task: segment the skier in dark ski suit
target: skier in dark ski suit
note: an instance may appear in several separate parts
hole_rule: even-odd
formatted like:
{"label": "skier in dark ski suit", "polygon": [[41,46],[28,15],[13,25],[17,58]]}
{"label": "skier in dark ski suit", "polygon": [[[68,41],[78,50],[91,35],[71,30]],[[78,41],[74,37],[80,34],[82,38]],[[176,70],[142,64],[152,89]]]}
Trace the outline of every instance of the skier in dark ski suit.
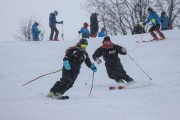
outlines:
{"label": "skier in dark ski suit", "polygon": [[113,79],[117,82],[123,82],[121,83],[129,82],[133,82],[134,80],[126,74],[126,72],[123,67],[118,56],[118,54],[125,55],[126,55],[127,52],[126,49],[118,45],[112,43],[110,39],[110,37],[106,36],[103,41],[103,46],[99,47],[94,53],[93,55],[93,59],[95,60],[97,64],[100,64],[102,62],[101,59],[98,59],[102,56],[105,62],[106,69],[109,77],[112,79]]}
{"label": "skier in dark ski suit", "polygon": [[50,94],[49,92],[48,97],[55,98],[61,97],[64,93],[72,87],[76,79],[80,72],[81,65],[83,62],[94,72],[98,71],[97,70],[95,65],[93,64],[92,63],[89,57],[87,51],[86,53],[86,48],[88,44],[88,41],[85,39],[81,39],[77,44],[76,46],[71,47],[66,50],[66,54],[63,60],[62,77],[60,80],[61,81],[57,81],[54,86],[50,89]]}
{"label": "skier in dark ski suit", "polygon": [[[50,37],[49,40],[53,40],[57,41],[60,40],[58,38],[59,32],[57,28],[56,29],[56,24],[63,24],[63,21],[59,22],[57,22],[56,17],[58,15],[58,11],[55,10],[53,13],[50,13],[49,20],[49,26],[51,29]],[[54,36],[54,32],[55,32],[55,36]],[[54,37],[54,39],[53,39],[53,35]]]}
{"label": "skier in dark ski suit", "polygon": [[90,17],[90,29],[91,37],[96,37],[98,32],[99,26],[97,16],[100,14],[96,13],[92,13]]}

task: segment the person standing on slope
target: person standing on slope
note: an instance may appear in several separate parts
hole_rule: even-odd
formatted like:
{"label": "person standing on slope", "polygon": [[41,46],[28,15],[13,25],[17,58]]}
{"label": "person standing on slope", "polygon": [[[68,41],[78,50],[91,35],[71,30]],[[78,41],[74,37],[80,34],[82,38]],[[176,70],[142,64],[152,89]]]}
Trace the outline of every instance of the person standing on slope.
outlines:
{"label": "person standing on slope", "polygon": [[96,66],[93,64],[92,63],[89,57],[87,51],[86,53],[86,48],[88,44],[88,41],[85,39],[81,39],[76,45],[76,46],[69,47],[66,51],[66,54],[63,60],[62,77],[59,82],[58,80],[50,90],[50,93],[46,96],[53,98],[58,98],[62,97],[63,94],[72,87],[74,83],[80,72],[81,65],[83,62],[94,72],[98,71],[97,70]]}
{"label": "person standing on slope", "polygon": [[105,62],[105,65],[109,78],[114,79],[116,82],[121,83],[127,83],[134,82],[134,80],[126,74],[126,72],[123,67],[120,61],[120,57],[119,59],[118,54],[125,55],[127,54],[127,50],[123,47],[116,44],[113,44],[109,36],[105,36],[103,41],[103,45],[98,48],[97,49],[94,53],[92,57],[93,57],[94,61],[96,61],[97,64],[99,64],[103,61],[99,58],[102,56]]}
{"label": "person standing on slope", "polygon": [[38,22],[34,22],[34,24],[32,26],[31,30],[34,42],[35,41],[39,41],[39,34],[42,32],[38,29],[39,23]]}
{"label": "person standing on slope", "polygon": [[158,33],[161,38],[160,39],[161,40],[165,39],[165,37],[163,33],[159,31],[161,30],[159,30],[160,28],[160,18],[154,10],[153,12],[153,10],[150,6],[147,11],[148,11],[149,15],[147,19],[143,24],[144,27],[147,23],[152,22],[152,26],[149,30],[149,33],[153,36],[153,40],[159,40],[159,39],[156,34],[153,32],[156,31]]}
{"label": "person standing on slope", "polygon": [[89,31],[88,26],[89,26],[87,22],[84,22],[83,27],[80,29],[81,30],[77,32],[80,34],[82,34],[82,38],[89,38],[91,35]]}
{"label": "person standing on slope", "polygon": [[[49,19],[49,27],[51,28],[50,39],[51,40],[59,41],[58,36],[59,32],[57,28],[56,29],[56,24],[63,24],[63,21],[59,22],[57,22],[56,17],[58,15],[58,11],[55,10],[54,12],[50,14]],[[55,31],[55,36],[53,40],[54,33]]]}
{"label": "person standing on slope", "polygon": [[161,13],[160,21],[161,23],[161,30],[168,30],[169,28],[170,21],[168,17],[164,11],[162,12]]}

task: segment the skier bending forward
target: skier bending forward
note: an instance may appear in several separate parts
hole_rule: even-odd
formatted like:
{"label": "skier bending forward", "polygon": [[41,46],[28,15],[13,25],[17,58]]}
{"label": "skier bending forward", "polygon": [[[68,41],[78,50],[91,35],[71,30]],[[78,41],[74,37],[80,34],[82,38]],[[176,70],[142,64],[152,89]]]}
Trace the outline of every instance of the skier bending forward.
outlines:
{"label": "skier bending forward", "polygon": [[62,95],[73,86],[74,83],[80,72],[81,65],[83,62],[94,72],[98,71],[97,70],[95,65],[93,64],[92,63],[89,57],[87,51],[86,53],[86,48],[88,44],[88,41],[85,39],[81,39],[76,45],[76,46],[69,47],[66,51],[66,54],[63,60],[62,78],[54,84],[54,86],[50,89],[50,93],[46,96],[53,98],[57,98],[58,99],[64,96],[62,96]]}
{"label": "skier bending forward", "polygon": [[105,62],[105,66],[109,77],[119,83],[120,82],[125,83],[134,82],[134,80],[126,74],[126,72],[123,67],[118,56],[118,54],[125,55],[126,55],[127,51],[126,49],[118,45],[112,43],[112,41],[111,41],[109,36],[105,36],[103,42],[102,41],[103,45],[104,46],[99,47],[94,53],[93,55],[93,59],[95,60],[97,64],[100,64],[102,62],[101,59],[98,59],[102,56]]}

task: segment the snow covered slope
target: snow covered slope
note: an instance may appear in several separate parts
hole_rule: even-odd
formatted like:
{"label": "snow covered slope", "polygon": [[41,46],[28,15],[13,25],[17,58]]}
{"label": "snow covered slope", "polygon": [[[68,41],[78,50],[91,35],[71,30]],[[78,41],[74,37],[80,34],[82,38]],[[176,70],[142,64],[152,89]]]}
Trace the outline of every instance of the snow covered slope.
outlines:
{"label": "snow covered slope", "polygon": [[[94,84],[91,96],[88,96],[90,91],[92,75],[92,71],[83,64],[80,75],[78,77],[73,87],[64,94],[70,96],[70,99],[64,101],[53,100],[46,97],[50,89],[61,76],[61,72],[56,73],[39,79],[25,86],[21,85],[41,75],[55,71],[61,68],[66,48],[75,44],[79,40],[68,40],[56,42],[45,41],[43,42],[20,42],[10,41],[6,42],[0,40],[0,92],[1,90],[0,99],[0,120],[179,120],[180,118],[180,48],[180,31],[178,28],[177,30],[163,31],[167,39],[162,41],[145,43],[136,43],[137,40],[147,40],[151,38],[149,34],[112,37],[111,38],[113,42],[126,48],[129,54],[134,60],[133,62],[128,55],[124,56],[120,55],[121,61],[126,71],[137,83],[146,84],[150,84],[152,86],[133,89],[117,90],[112,91],[108,90],[108,86],[112,84],[116,84],[113,80],[109,79],[104,66],[104,62],[97,66],[98,71],[95,73]],[[102,43],[102,38],[97,38],[93,39],[89,39],[89,44],[87,50],[92,61],[92,54]],[[138,68],[134,61],[153,79],[151,80]]]}

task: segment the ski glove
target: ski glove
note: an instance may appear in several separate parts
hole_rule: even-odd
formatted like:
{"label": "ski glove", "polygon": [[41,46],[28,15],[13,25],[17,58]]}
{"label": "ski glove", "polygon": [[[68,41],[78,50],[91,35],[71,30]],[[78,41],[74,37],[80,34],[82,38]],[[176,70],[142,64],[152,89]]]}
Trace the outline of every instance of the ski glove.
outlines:
{"label": "ski glove", "polygon": [[59,24],[63,24],[63,21],[62,21],[60,22],[59,23]]}
{"label": "ski glove", "polygon": [[70,64],[68,60],[65,60],[63,63],[64,66],[66,70],[71,70],[71,68]]}
{"label": "ski glove", "polygon": [[95,59],[97,60],[95,60],[97,64],[99,64],[103,61],[101,59],[97,58]]}
{"label": "ski glove", "polygon": [[93,64],[92,63],[90,67],[93,72],[96,72],[97,70],[96,66]]}
{"label": "ski glove", "polygon": [[121,50],[123,53],[127,53],[127,52],[126,48],[122,47]]}

